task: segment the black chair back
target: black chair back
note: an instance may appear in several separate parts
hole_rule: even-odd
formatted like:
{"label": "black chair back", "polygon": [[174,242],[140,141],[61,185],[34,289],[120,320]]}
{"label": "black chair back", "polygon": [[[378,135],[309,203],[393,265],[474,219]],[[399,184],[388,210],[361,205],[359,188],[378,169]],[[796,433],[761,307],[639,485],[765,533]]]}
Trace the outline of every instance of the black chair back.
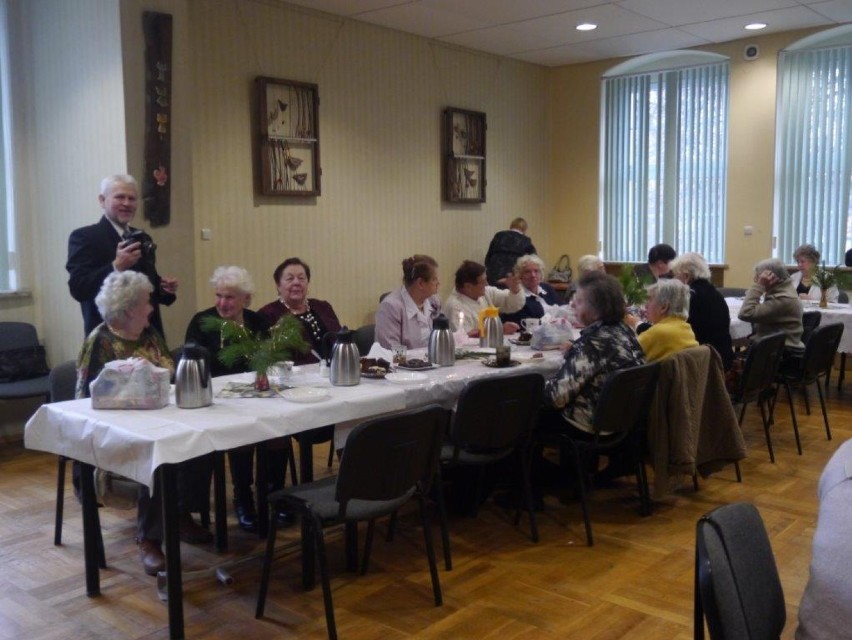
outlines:
{"label": "black chair back", "polygon": [[73,359],[57,365],[51,369],[48,380],[50,397],[50,402],[58,402],[75,399],[77,376],[76,363]]}
{"label": "black chair back", "polygon": [[353,339],[354,342],[358,348],[361,357],[367,356],[375,340],[375,324],[368,324],[357,328],[354,332]]}
{"label": "black chair back", "polygon": [[536,372],[523,375],[480,379],[470,383],[462,390],[448,437],[454,448],[453,461],[457,461],[460,450],[507,455],[524,439],[528,437],[536,423],[541,403],[544,381],[542,376]]}
{"label": "black chair back", "polygon": [[761,392],[772,385],[776,377],[784,348],[785,337],[783,333],[779,332],[754,340],[751,344],[747,355],[741,379],[740,388],[733,396],[735,402],[745,403],[757,400]]}
{"label": "black chair back", "polygon": [[803,381],[815,380],[819,376],[827,375],[831,368],[844,330],[844,325],[840,323],[833,323],[816,328],[807,344],[802,364]]}
{"label": "black chair back", "polygon": [[767,640],[779,638],[786,622],[786,612],[783,592],[767,532],[757,509],[749,503],[737,503],[717,508],[698,520],[696,535],[695,601],[694,638],[703,640],[705,616],[711,637],[714,640],[731,639]]}
{"label": "black chair back", "polygon": [[355,427],[348,437],[340,465],[336,488],[336,499],[340,505],[340,517],[344,518],[348,504],[351,500],[388,501],[414,494],[417,489],[426,492],[437,469],[441,446],[447,423],[447,411],[441,407],[434,405],[425,408],[391,415],[375,419]]}
{"label": "black chair back", "polygon": [[0,350],[31,347],[39,345],[36,328],[31,324],[23,322],[0,322]]}
{"label": "black chair back", "polygon": [[[609,445],[625,438],[635,429],[644,427],[648,418],[650,406],[653,399],[659,374],[659,362],[648,364],[616,371],[609,375],[597,402],[593,423],[596,441],[605,440]],[[601,432],[612,434],[602,436]]]}
{"label": "black chair back", "polygon": [[806,345],[814,331],[820,324],[823,315],[818,311],[807,311],[803,313],[802,321],[803,327],[803,331],[801,339]]}

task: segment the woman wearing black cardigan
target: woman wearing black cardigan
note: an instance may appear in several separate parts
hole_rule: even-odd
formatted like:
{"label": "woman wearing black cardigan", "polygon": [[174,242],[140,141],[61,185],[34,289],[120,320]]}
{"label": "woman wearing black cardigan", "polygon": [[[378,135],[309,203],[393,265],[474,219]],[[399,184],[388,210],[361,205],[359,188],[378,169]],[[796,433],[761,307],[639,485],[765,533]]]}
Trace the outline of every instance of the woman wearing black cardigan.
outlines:
{"label": "woman wearing black cardigan", "polygon": [[669,265],[674,277],[688,285],[691,291],[688,322],[691,326],[699,344],[709,344],[719,352],[726,371],[730,368],[734,358],[730,330],[730,313],[725,299],[710,281],[710,270],[704,258],[699,253],[686,253],[675,258]]}

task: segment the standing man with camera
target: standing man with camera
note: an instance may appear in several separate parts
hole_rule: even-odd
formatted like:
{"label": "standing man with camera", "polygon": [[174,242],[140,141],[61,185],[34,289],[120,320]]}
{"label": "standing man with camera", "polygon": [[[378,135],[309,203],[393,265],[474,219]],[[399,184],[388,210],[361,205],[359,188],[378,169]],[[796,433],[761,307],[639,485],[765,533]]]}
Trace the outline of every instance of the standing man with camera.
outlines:
{"label": "standing man with camera", "polygon": [[130,226],[138,206],[138,187],[135,179],[129,175],[112,175],[103,179],[98,199],[104,214],[98,223],[74,230],[70,235],[66,268],[69,273],[69,286],[72,297],[80,302],[83,315],[85,336],[103,321],[94,302],[105,278],[114,271],[132,270],[143,273],[148,277],[154,288],[151,298],[153,308],[150,323],[160,334],[164,335],[159,305],[171,305],[176,299],[177,279],[159,276],[155,263],[156,246],[148,233]]}

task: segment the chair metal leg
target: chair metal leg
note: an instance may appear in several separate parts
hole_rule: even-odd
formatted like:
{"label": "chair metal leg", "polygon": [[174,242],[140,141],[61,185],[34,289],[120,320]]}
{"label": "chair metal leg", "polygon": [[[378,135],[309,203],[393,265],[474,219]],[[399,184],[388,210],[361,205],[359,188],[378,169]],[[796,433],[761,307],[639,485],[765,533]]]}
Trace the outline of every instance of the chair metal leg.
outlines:
{"label": "chair metal leg", "polygon": [[785,383],[784,385],[786,390],[792,418],[793,428],[797,446],[798,454],[802,456],[802,451],[799,434],[796,414],[794,406],[792,390],[789,384]]}
{"label": "chair metal leg", "polygon": [[425,500],[423,495],[418,495],[418,502],[424,536],[424,540],[428,559],[435,603],[436,606],[441,606],[443,602],[433,542],[430,522],[426,512]]}
{"label": "chair metal leg", "polygon": [[[827,440],[831,440],[832,438],[827,414],[823,391],[820,383],[820,379],[817,377],[816,384],[818,393],[822,411],[827,436]],[[827,384],[826,386],[826,394],[827,392]]]}
{"label": "chair metal leg", "polygon": [[742,483],[742,478],[741,469],[738,461],[734,461],[734,465],[735,469],[736,477],[738,483]]}
{"label": "chair metal leg", "polygon": [[[531,538],[534,543],[539,543],[539,537],[533,501],[533,495],[530,477],[529,456],[525,455],[521,448],[517,448],[516,452],[519,462],[522,479],[522,484],[525,502],[529,515]],[[518,511],[515,523],[517,526],[520,514]]]}
{"label": "chair metal leg", "polygon": [[61,546],[64,505],[64,489],[66,477],[66,472],[67,458],[63,456],[58,456],[58,466],[57,487],[55,517],[54,546]]}
{"label": "chair metal leg", "polygon": [[[637,481],[640,497],[640,514],[644,517],[650,516],[652,512],[650,494],[644,462],[641,457],[637,457],[636,464],[636,470]],[[697,490],[697,477],[693,474],[693,480],[696,492]]]}
{"label": "chair metal leg", "polygon": [[572,444],[572,448],[575,466],[577,485],[584,521],[588,546],[594,546],[591,523],[588,511],[588,507],[585,484],[584,461],[576,445]]}
{"label": "chair metal leg", "polygon": [[[436,493],[436,500],[438,504],[442,543],[444,553],[445,569],[448,571],[452,570],[452,562],[445,501],[443,490],[443,484],[441,468],[439,463],[434,486]],[[392,514],[395,518],[396,513]]]}
{"label": "chair metal leg", "polygon": [[335,452],[334,441],[333,435],[330,441],[330,444],[327,462],[327,468],[330,469],[332,468],[334,459]]}
{"label": "chair metal leg", "polygon": [[295,486],[299,484],[298,476],[292,437],[288,438],[288,452],[287,450],[288,465],[290,468],[292,486]]}
{"label": "chair metal leg", "polygon": [[[846,353],[840,353],[840,364],[839,368],[838,377],[837,390],[840,391],[845,377],[846,359]],[[828,380],[830,376],[830,370],[827,375],[826,388],[828,387]]]}
{"label": "chair metal leg", "polygon": [[806,415],[811,415],[810,405],[809,400],[809,396],[807,386],[802,386],[802,394],[803,394],[806,411]]}
{"label": "chair metal leg", "polygon": [[366,575],[368,568],[372,545],[375,527],[375,519],[371,519],[368,523],[362,560],[360,572],[360,575]]}
{"label": "chair metal leg", "polygon": [[327,629],[329,640],[337,640],[336,627],[327,561],[322,524],[319,518],[316,514],[311,514],[311,522],[310,526],[319,562]]}
{"label": "chair metal leg", "polygon": [[[273,560],[277,529],[277,518],[273,516],[270,519],[269,532],[267,538],[266,551],[263,564],[257,604],[256,607],[255,618],[261,618],[264,613],[272,562]],[[276,510],[269,510],[273,515]]]}
{"label": "chair metal leg", "polygon": [[765,405],[763,401],[759,400],[758,404],[761,414],[762,421],[771,464],[775,462],[774,453],[772,445],[770,432],[771,422],[771,410],[769,417],[767,414]]}

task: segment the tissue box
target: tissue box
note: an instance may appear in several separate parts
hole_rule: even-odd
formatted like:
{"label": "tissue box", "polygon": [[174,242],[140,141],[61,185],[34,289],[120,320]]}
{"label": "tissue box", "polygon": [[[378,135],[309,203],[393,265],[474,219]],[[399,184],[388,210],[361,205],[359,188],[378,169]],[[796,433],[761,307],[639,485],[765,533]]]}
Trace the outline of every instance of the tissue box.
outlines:
{"label": "tissue box", "polygon": [[169,405],[170,374],[167,369],[157,367],[143,358],[132,358],[125,360],[117,360],[107,363],[96,379],[91,382],[90,388],[93,409],[158,409]]}

